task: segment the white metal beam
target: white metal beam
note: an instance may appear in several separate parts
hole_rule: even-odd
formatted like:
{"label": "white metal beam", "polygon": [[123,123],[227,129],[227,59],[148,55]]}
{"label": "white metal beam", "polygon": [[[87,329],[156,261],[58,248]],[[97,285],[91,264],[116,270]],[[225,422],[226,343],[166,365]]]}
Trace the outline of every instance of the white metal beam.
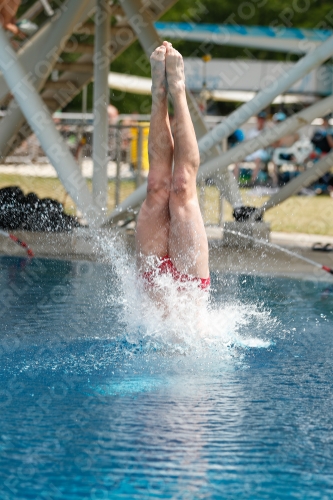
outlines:
{"label": "white metal beam", "polygon": [[100,212],[93,204],[92,197],[89,191],[86,183],[82,176],[80,169],[69,150],[65,142],[56,129],[52,117],[46,108],[40,96],[26,78],[26,71],[19,62],[15,53],[2,27],[0,25],[0,68],[5,76],[6,82],[10,90],[24,114],[27,121],[39,140],[50,161],[55,168],[65,188],[89,222],[90,224],[94,224],[101,216]]}
{"label": "white metal beam", "polygon": [[262,214],[269,209],[279,204],[291,196],[299,192],[301,189],[310,185],[326,173],[329,172],[333,165],[333,151],[313,165],[313,166],[296,177],[289,182],[275,194],[270,197],[270,199],[254,212],[253,217],[257,214]]}
{"label": "white metal beam", "polygon": [[54,14],[54,12],[49,3],[48,0],[40,0],[42,4],[46,14],[49,16],[53,16]]}
{"label": "white metal beam", "polygon": [[43,9],[44,8],[41,1],[39,0],[37,0],[34,4],[25,11],[23,15],[22,15],[16,20],[19,21],[23,21],[21,20],[26,19],[30,20],[36,17]]}
{"label": "white metal beam", "polygon": [[298,61],[289,71],[281,75],[271,75],[271,84],[262,90],[250,101],[238,108],[228,116],[228,118],[218,125],[198,141],[199,149],[201,154],[206,153],[224,138],[230,135],[240,126],[252,116],[260,111],[270,104],[276,96],[286,91],[297,81],[303,77],[313,69],[327,60],[333,53],[333,35],[328,40]]}
{"label": "white metal beam", "polygon": [[198,176],[198,180],[206,179],[216,173],[220,174],[227,170],[229,165],[243,160],[248,155],[259,149],[265,148],[274,142],[294,132],[298,129],[307,124],[312,122],[317,117],[322,116],[333,111],[333,95],[319,101],[298,113],[293,115],[281,123],[276,125],[272,128],[264,130],[256,137],[250,140],[241,143],[233,148],[229,149],[221,158],[212,159],[201,166]]}
{"label": "white metal beam", "polygon": [[95,42],[94,65],[94,121],[93,144],[93,196],[94,202],[102,211],[106,211],[107,207],[107,175],[108,153],[108,118],[107,107],[109,103],[109,89],[108,85],[109,63],[108,49],[109,39],[110,13],[107,0],[96,0],[95,25]]}
{"label": "white metal beam", "polygon": [[[235,31],[235,26],[231,25],[209,25],[182,23],[171,23],[157,22],[156,29],[161,36],[177,40],[184,40],[217,45],[254,48],[255,49],[283,52],[298,54],[303,54],[316,47],[326,39],[327,35],[323,32],[320,37],[319,30],[304,30],[304,38],[295,38],[292,33],[293,30],[283,29],[284,30],[265,27],[256,27],[257,34],[253,33],[251,27],[237,26],[239,31]],[[282,36],[279,36],[280,32]]]}

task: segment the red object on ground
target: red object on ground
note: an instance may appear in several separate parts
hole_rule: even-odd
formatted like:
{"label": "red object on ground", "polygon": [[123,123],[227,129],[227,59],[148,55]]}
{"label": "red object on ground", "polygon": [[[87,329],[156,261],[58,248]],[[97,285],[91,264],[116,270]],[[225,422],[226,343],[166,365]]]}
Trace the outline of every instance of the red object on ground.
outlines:
{"label": "red object on ground", "polygon": [[34,255],[33,251],[30,249],[26,243],[20,240],[14,235],[9,233],[9,238],[11,239],[16,243],[22,247],[26,249],[28,256],[32,258]]}
{"label": "red object on ground", "polygon": [[333,269],[330,268],[326,266],[322,266],[322,269],[329,273],[333,275]]}

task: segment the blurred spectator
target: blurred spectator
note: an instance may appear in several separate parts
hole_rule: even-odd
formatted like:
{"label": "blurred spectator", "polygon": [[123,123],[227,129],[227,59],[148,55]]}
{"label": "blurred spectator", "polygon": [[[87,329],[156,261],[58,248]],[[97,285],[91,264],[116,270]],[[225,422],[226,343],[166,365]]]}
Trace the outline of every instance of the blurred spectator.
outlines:
{"label": "blurred spectator", "polygon": [[[255,166],[252,172],[251,177],[251,181],[252,185],[255,182],[262,167],[262,165],[267,163],[270,157],[268,152],[264,149],[260,149],[247,156],[244,160],[246,162],[254,162]],[[258,136],[266,127],[266,123],[267,115],[265,111],[261,111],[257,116],[257,123],[255,128],[251,129],[247,135],[246,139],[250,140]],[[234,174],[237,180],[239,176],[239,168],[238,163],[234,169]]]}
{"label": "blurred spectator", "polygon": [[[271,147],[275,149],[278,148],[290,148],[299,138],[299,133],[295,132],[281,138],[273,143],[272,143]],[[281,123],[286,120],[287,117],[285,113],[280,111],[273,115],[273,123],[277,124]],[[273,183],[273,187],[277,187],[279,182],[278,181],[278,166],[273,160],[273,171],[271,172]],[[280,152],[279,157],[287,162],[293,161],[293,154],[286,152],[287,153]]]}
{"label": "blurred spectator", "polygon": [[24,19],[19,22],[16,21],[16,17],[17,11],[21,3],[21,0],[0,0],[0,22],[3,28],[11,33],[15,36],[19,36],[19,37],[24,39],[25,35],[31,36],[38,28],[38,26],[27,19]]}
{"label": "blurred spectator", "polygon": [[118,110],[114,105],[110,104],[107,107],[108,120],[109,124],[110,125],[114,125],[117,123],[119,115],[119,111]]}
{"label": "blurred spectator", "polygon": [[9,31],[15,35],[19,35],[20,31],[16,24],[16,14],[19,7],[21,3],[21,0],[0,0],[0,21],[2,25],[5,30]]}
{"label": "blurred spectator", "polygon": [[[255,182],[262,167],[264,165],[267,163],[270,157],[269,153],[264,149],[259,149],[245,158],[245,161],[250,162],[255,162],[255,167],[252,172],[251,183]],[[265,130],[266,126],[267,115],[265,111],[261,111],[257,116],[257,127],[249,131],[247,138],[248,140],[252,139],[256,137],[264,130]]]}
{"label": "blurred spectator", "polygon": [[243,131],[240,129],[236,129],[228,138],[227,140],[228,144],[228,149],[237,145],[245,139],[245,137]]}
{"label": "blurred spectator", "polygon": [[134,139],[133,134],[134,130],[138,124],[137,118],[139,114],[135,112],[131,113],[131,117],[128,117],[122,120],[121,125],[121,148],[120,155],[122,161],[126,163],[130,161],[132,145]]}
{"label": "blurred spectator", "polygon": [[330,116],[328,115],[323,118],[323,122],[322,127],[316,130],[311,140],[314,146],[314,152],[318,158],[328,153],[333,147],[333,128],[331,127],[329,122]]}
{"label": "blurred spectator", "polygon": [[[333,147],[333,129],[330,125],[329,121],[332,116],[328,115],[323,118],[323,122],[322,127],[316,130],[311,140],[314,147],[314,151],[311,154],[309,158],[313,161],[317,161],[323,157],[330,152]],[[318,194],[324,193],[328,192],[333,198],[333,175],[329,172],[328,172],[314,183],[313,187],[317,195]]]}

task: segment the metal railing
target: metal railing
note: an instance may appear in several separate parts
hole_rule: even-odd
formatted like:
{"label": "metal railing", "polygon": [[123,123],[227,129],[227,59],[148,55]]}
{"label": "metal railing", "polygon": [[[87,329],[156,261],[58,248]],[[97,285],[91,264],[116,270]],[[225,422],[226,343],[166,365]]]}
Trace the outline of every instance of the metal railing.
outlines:
{"label": "metal railing", "polygon": [[[113,203],[116,207],[121,201],[121,186],[123,181],[132,181],[135,187],[139,187],[144,181],[148,173],[148,136],[150,115],[135,116],[131,115],[120,115],[117,122],[109,125],[108,144],[108,180],[114,182],[114,198]],[[92,150],[93,142],[93,113],[55,113],[54,118],[57,127],[80,166],[83,174],[87,178],[92,178],[93,170]],[[52,168],[35,135],[31,134],[5,161],[5,164],[35,165],[34,175],[38,176],[38,165],[48,165]],[[209,224],[210,214],[205,212],[206,197],[208,193],[206,183],[202,181],[199,185],[199,200],[204,218]],[[218,197],[219,201],[213,224],[221,225],[223,221],[223,199]],[[223,117],[207,116],[207,126],[211,128]],[[224,137],[222,145],[223,152],[227,150],[227,141]],[[315,124],[313,122],[312,127],[308,126],[309,132]],[[254,126],[251,122],[246,126]]]}
{"label": "metal railing", "polygon": [[[121,198],[121,186],[124,181],[133,181],[133,189],[140,186],[148,175],[148,143],[149,121],[139,121],[130,116],[121,116],[117,123],[109,125],[108,142],[108,180],[114,183],[114,199],[110,200],[115,206],[119,205]],[[93,127],[91,114],[62,114],[61,118],[56,114],[54,118],[56,126],[79,165],[84,177],[91,179],[93,175],[93,161],[92,157],[93,147]],[[55,177],[56,173],[45,154],[36,136],[32,133],[11,155],[6,158],[1,172],[15,173],[15,170],[24,175],[24,171],[29,175],[45,177]],[[148,115],[142,118],[150,118]]]}

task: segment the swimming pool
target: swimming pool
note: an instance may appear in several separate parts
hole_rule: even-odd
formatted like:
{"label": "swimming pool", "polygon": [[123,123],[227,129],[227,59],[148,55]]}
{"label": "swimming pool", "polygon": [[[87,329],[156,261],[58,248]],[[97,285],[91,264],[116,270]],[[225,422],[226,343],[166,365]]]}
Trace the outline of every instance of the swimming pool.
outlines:
{"label": "swimming pool", "polygon": [[[214,499],[331,499],[333,495],[333,429],[332,408],[333,332],[332,328],[333,294],[329,283],[240,275],[213,275],[212,301],[205,325],[213,334],[200,339],[191,328],[180,334],[151,318],[145,326],[129,299],[132,285],[130,269],[123,268],[123,278],[108,264],[35,259],[28,264],[25,259],[2,257],[0,261],[1,348],[0,379],[0,495],[1,499]],[[191,304],[187,306],[190,323]]]}

